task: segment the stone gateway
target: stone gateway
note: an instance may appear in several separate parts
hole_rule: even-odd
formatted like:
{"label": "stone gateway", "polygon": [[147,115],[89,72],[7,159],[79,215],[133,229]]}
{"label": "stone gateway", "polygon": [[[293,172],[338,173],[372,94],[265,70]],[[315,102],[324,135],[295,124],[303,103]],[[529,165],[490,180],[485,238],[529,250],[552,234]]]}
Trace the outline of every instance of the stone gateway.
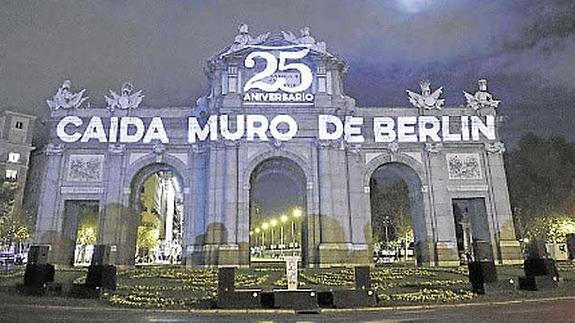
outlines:
{"label": "stone gateway", "polygon": [[409,107],[356,107],[354,99],[344,93],[343,82],[346,66],[341,59],[327,51],[325,43],[316,41],[307,31],[299,38],[290,32],[268,33],[252,38],[244,24],[234,42],[209,60],[206,68],[210,92],[192,107],[145,108],[142,90],[133,93],[134,86],[126,82],[118,95],[112,91],[105,107],[82,107],[84,89],[74,95],[68,80],[50,102],[49,143],[44,149],[43,178],[39,194],[35,243],[51,245],[50,263],[73,265],[82,211],[93,210],[96,215],[96,243],[111,245],[115,262],[120,265],[134,265],[142,211],[154,213],[141,198],[151,175],[158,174],[158,185],[176,179],[177,184],[170,194],[177,203],[169,212],[181,214],[180,229],[164,236],[181,241],[181,261],[190,266],[249,266],[253,238],[249,222],[254,209],[250,199],[254,178],[270,169],[282,169],[302,190],[300,237],[302,263],[307,267],[321,267],[369,264],[373,262],[372,213],[370,202],[370,181],[376,171],[391,172],[407,183],[413,225],[415,258],[419,265],[444,266],[459,265],[461,259],[460,240],[464,240],[476,259],[506,264],[521,262],[520,248],[515,238],[502,154],[504,150],[495,128],[497,102],[487,91],[487,83],[482,79],[476,95],[466,94],[467,106],[444,106],[440,88],[432,92],[429,82],[421,82],[421,94],[408,91]]}

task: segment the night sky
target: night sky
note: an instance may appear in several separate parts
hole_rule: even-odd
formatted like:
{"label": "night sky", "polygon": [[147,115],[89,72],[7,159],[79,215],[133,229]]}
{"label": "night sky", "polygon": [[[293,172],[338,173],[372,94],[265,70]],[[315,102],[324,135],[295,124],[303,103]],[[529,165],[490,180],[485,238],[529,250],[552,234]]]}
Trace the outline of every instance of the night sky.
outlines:
{"label": "night sky", "polygon": [[45,100],[53,95],[64,79],[71,78],[74,91],[86,87],[92,106],[104,105],[103,95],[110,89],[118,91],[123,81],[130,81],[145,93],[144,106],[189,106],[208,89],[203,70],[208,57],[232,42],[239,23],[248,22],[251,35],[272,31],[287,30],[298,34],[301,27],[310,25],[312,36],[327,43],[328,49],[344,58],[350,67],[345,83],[347,94],[355,98],[359,106],[408,106],[405,89],[419,90],[418,81],[423,78],[431,79],[432,87],[445,86],[446,105],[464,104],[463,90],[475,92],[478,78],[488,78],[490,91],[503,102],[498,111],[510,118],[499,131],[506,142],[511,145],[523,132],[531,130],[543,135],[562,135],[574,140],[575,60],[575,1],[567,0],[527,1],[439,0],[319,1],[155,1],[1,0],[0,8],[0,106],[45,117],[49,111]]}

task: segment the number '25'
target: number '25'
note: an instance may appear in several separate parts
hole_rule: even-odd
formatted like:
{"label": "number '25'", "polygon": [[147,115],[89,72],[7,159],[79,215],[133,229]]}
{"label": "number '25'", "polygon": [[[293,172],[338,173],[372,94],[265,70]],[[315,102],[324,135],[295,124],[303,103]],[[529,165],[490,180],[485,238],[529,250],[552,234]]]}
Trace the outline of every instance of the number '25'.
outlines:
{"label": "number '25'", "polygon": [[[294,60],[303,58],[309,53],[310,49],[306,48],[302,50],[294,52],[285,51],[279,52],[279,56],[277,59],[272,53],[258,51],[250,53],[246,58],[244,62],[246,68],[253,68],[255,65],[254,57],[260,57],[266,60],[266,67],[260,72],[256,74],[245,83],[244,88],[244,92],[253,89],[259,89],[266,92],[274,92],[280,90],[290,93],[301,92],[306,90],[311,86],[313,77],[311,69],[306,65],[302,63],[286,63],[287,60]],[[295,70],[299,71],[301,78],[300,84],[294,87],[288,87],[286,84],[286,79],[282,77],[277,77],[276,81],[270,84],[260,80],[270,77],[277,71],[286,71],[288,70]]]}

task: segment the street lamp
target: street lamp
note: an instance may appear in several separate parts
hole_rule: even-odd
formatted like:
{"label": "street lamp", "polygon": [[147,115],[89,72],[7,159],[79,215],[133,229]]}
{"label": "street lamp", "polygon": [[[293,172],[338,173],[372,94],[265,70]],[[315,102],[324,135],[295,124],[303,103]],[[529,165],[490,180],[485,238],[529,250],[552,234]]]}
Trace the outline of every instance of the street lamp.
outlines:
{"label": "street lamp", "polygon": [[283,213],[280,217],[280,222],[281,220],[282,224],[280,228],[280,238],[281,248],[283,251],[284,245],[284,224],[288,221],[288,217],[284,214]]}
{"label": "street lamp", "polygon": [[390,216],[388,215],[386,215],[382,218],[384,218],[385,238],[385,243],[386,253],[389,248],[389,240],[388,229],[390,222]]}
{"label": "street lamp", "polygon": [[262,225],[262,246],[265,246],[265,231],[269,228],[269,224],[266,222],[265,221]]}
{"label": "street lamp", "polygon": [[303,214],[303,213],[300,208],[295,208],[292,212],[293,217],[292,220],[291,224],[292,224],[291,228],[292,242],[292,255],[295,255],[295,244],[296,236],[295,238],[296,227],[295,220],[294,222],[293,218],[297,219],[301,217]]}
{"label": "street lamp", "polygon": [[270,220],[271,232],[270,246],[274,245],[274,229],[275,227],[278,223],[276,219],[271,219],[273,220]]}
{"label": "street lamp", "polygon": [[[256,227],[255,230],[254,229],[256,235],[259,234],[260,234],[261,230],[259,227]],[[257,236],[256,238],[256,246],[257,244]]]}

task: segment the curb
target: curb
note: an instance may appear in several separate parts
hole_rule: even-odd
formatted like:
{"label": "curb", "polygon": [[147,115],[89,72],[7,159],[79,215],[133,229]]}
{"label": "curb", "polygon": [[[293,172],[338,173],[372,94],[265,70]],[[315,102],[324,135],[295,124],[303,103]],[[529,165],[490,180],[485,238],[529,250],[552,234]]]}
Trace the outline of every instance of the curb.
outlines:
{"label": "curb", "polygon": [[364,312],[381,312],[394,311],[417,310],[439,309],[446,308],[476,307],[480,306],[505,305],[528,303],[544,302],[568,300],[575,300],[575,296],[563,296],[559,297],[516,300],[471,303],[449,304],[439,304],[417,305],[394,306],[390,307],[378,307],[356,308],[329,309],[322,309],[321,312],[324,313],[353,312],[359,311]]}
{"label": "curb", "polygon": [[[297,311],[292,309],[192,309],[186,310],[168,309],[164,310],[158,309],[144,309],[124,308],[102,307],[81,307],[52,305],[19,304],[3,303],[4,307],[23,308],[51,309],[72,310],[80,311],[87,310],[93,310],[129,312],[162,313],[180,313],[233,315],[234,314],[297,314]],[[558,297],[534,299],[473,303],[451,304],[408,305],[404,306],[378,307],[347,308],[335,309],[325,308],[319,310],[319,313],[368,312],[381,312],[436,309],[470,307],[498,305],[506,305],[528,303],[544,302],[568,300],[575,300],[575,296],[563,296]]]}

